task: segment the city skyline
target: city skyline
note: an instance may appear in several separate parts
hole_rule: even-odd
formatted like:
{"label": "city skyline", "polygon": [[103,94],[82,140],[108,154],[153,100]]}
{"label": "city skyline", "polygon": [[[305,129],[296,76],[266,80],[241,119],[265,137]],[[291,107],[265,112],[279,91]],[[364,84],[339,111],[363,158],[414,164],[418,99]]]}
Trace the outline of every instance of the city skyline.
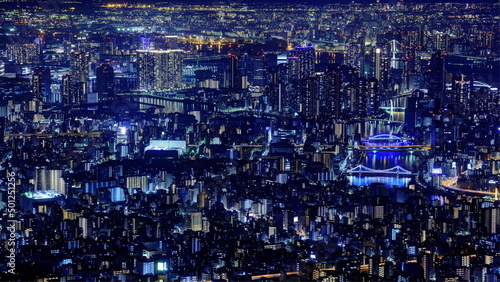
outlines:
{"label": "city skyline", "polygon": [[500,280],[500,93],[500,36],[498,26],[499,3],[381,1],[365,3],[355,1],[328,3],[217,1],[196,5],[189,1],[81,2],[67,1],[2,1],[0,7],[0,237],[0,281],[50,280],[75,281],[458,281],[490,282]]}

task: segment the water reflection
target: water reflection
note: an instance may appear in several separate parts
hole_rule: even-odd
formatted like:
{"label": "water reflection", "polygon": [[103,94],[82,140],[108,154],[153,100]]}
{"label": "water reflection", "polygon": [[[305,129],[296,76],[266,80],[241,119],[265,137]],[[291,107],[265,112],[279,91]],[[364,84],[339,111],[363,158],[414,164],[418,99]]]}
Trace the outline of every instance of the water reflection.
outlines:
{"label": "water reflection", "polygon": [[352,175],[347,177],[347,178],[352,185],[359,186],[368,186],[372,183],[383,183],[389,188],[407,187],[412,178],[410,177],[400,177],[378,176],[356,176]]}
{"label": "water reflection", "polygon": [[[399,151],[387,151],[373,150],[371,151],[365,151],[360,160],[359,164],[373,169],[380,170],[388,169],[396,166],[400,166],[414,173],[418,172],[419,166],[423,159],[421,153],[403,150]],[[371,174],[369,175],[352,175],[348,176],[350,183],[357,186],[367,186],[373,183],[384,183],[388,188],[403,187],[407,187],[414,176],[408,177],[400,177],[384,174]],[[378,134],[388,134],[394,132],[395,126],[382,121],[373,121],[361,122],[353,125],[347,130],[358,134],[365,139]],[[385,144],[383,145],[395,146],[402,145],[399,143],[407,141],[401,140],[393,140],[395,144]],[[384,140],[386,143],[392,141],[390,140]]]}

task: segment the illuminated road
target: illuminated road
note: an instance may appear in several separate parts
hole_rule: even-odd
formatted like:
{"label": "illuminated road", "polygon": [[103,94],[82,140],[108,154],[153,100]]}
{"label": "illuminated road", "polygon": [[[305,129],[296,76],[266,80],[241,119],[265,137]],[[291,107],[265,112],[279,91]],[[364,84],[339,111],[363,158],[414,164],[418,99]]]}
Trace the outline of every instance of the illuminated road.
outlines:
{"label": "illuminated road", "polygon": [[43,138],[41,139],[47,138],[51,138],[59,136],[63,136],[84,137],[90,137],[97,138],[101,136],[101,132],[84,132],[80,133],[55,133],[51,134],[45,133],[29,133],[9,134],[10,133],[5,134],[4,139],[5,141],[9,139],[11,137],[29,137],[36,136],[36,138]]}
{"label": "illuminated road", "polygon": [[[487,196],[491,196],[496,200],[498,200],[498,189],[495,189],[495,192],[484,191],[480,191],[468,189],[465,189],[456,187],[458,179],[458,175],[457,177],[450,177],[445,180],[441,182],[441,186],[449,189],[466,193],[470,193],[479,194]],[[477,165],[472,169],[476,169],[481,168],[481,165]],[[466,174],[468,170],[465,171],[461,174]]]}
{"label": "illuminated road", "polygon": [[491,196],[495,198],[496,199],[498,199],[498,191],[494,192],[484,191],[473,190],[469,189],[465,189],[456,187],[458,177],[451,177],[441,182],[441,186],[445,187],[445,188],[449,189],[466,193],[470,193],[479,194],[487,196]]}

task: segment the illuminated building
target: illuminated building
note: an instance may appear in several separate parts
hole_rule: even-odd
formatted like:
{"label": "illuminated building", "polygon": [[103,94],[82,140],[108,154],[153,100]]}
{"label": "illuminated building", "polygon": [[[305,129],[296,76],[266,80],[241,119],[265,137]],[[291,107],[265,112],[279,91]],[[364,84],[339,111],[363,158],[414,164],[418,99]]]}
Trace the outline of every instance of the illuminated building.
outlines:
{"label": "illuminated building", "polygon": [[313,75],[315,70],[315,47],[310,44],[306,46],[297,46],[294,50],[290,50],[288,55],[289,59],[294,58],[298,58],[298,65],[296,66],[297,70],[297,79],[301,79],[305,77],[309,77]]}
{"label": "illuminated building", "polygon": [[265,64],[266,66],[266,58],[264,54],[262,54],[258,53],[250,57],[251,61],[251,65],[249,81],[254,85],[259,86],[264,86],[266,83],[265,75],[266,71]]}
{"label": "illuminated building", "polygon": [[183,59],[182,50],[137,50],[137,61],[139,84],[139,89],[147,91],[166,91],[175,88],[180,88],[182,84],[182,69]]}
{"label": "illuminated building", "polygon": [[191,213],[191,229],[194,231],[201,231],[202,229],[202,213],[200,212],[193,212],[195,213]]}
{"label": "illuminated building", "polygon": [[8,60],[14,61],[18,64],[35,64],[39,62],[40,51],[38,45],[33,43],[28,44],[7,44],[7,56]]}
{"label": "illuminated building", "polygon": [[326,88],[325,86],[326,102],[326,109],[325,116],[330,117],[337,119],[341,117],[342,105],[343,101],[342,100],[342,70],[340,67],[336,67],[335,69],[327,71],[325,74],[325,80]]}
{"label": "illuminated building", "polygon": [[48,68],[40,67],[36,67],[33,72],[32,80],[33,92],[34,97],[41,101],[45,100],[49,95],[50,93],[50,69]]}
{"label": "illuminated building", "polygon": [[71,83],[74,88],[72,92],[69,97],[69,103],[78,105],[85,102],[86,95],[89,91],[89,69],[90,57],[89,53],[85,52],[71,52],[70,67],[70,72],[72,76]]}
{"label": "illuminated building", "polygon": [[62,170],[49,170],[45,168],[37,168],[34,180],[35,191],[47,191],[49,190],[56,191],[62,194],[66,194],[65,182],[62,176]]}
{"label": "illuminated building", "polygon": [[236,55],[232,54],[229,55],[228,76],[228,82],[227,87],[234,90],[241,90],[243,87],[241,71],[241,66],[240,57]]}
{"label": "illuminated building", "polygon": [[104,64],[96,69],[96,82],[98,98],[99,102],[108,101],[113,100],[114,96],[114,68],[108,64]]}
{"label": "illuminated building", "polygon": [[308,117],[312,117],[320,115],[320,106],[321,102],[320,95],[320,76],[314,76],[312,77],[307,77],[303,78],[300,82],[301,106],[301,111],[303,116]]}
{"label": "illuminated building", "polygon": [[382,90],[387,89],[389,82],[389,75],[390,59],[387,48],[377,47],[372,50],[371,77],[374,77],[378,82]]}
{"label": "illuminated building", "polygon": [[465,80],[465,75],[452,75],[452,97],[454,101],[457,105],[457,109],[461,109],[465,115],[470,112],[470,102],[471,96],[472,82]]}
{"label": "illuminated building", "polygon": [[72,96],[75,91],[74,88],[75,88],[72,83],[72,75],[70,74],[66,74],[68,75],[63,75],[62,79],[61,92],[61,98],[58,102],[62,103],[64,105],[69,105],[71,102]]}
{"label": "illuminated building", "polygon": [[345,57],[345,59],[346,65],[355,68],[359,70],[363,70],[364,68],[364,47],[362,44],[356,43],[349,43],[347,46],[347,53]]}

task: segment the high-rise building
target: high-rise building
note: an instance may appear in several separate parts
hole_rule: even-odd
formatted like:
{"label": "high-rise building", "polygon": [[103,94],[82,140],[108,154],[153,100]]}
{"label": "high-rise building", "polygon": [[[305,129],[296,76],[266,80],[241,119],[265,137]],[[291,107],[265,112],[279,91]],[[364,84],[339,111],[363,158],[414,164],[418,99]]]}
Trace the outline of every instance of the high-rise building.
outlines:
{"label": "high-rise building", "polygon": [[234,54],[230,54],[229,57],[228,74],[227,79],[228,77],[228,81],[227,88],[229,88],[235,90],[241,90],[243,85],[242,84],[241,65],[240,58],[241,57]]}
{"label": "high-rise building", "polygon": [[71,104],[75,104],[77,105],[85,102],[86,94],[90,91],[88,90],[89,80],[89,71],[90,57],[89,53],[85,52],[71,52],[70,67],[70,71],[72,76],[71,81],[73,86],[72,93],[70,91],[69,101]]}
{"label": "high-rise building", "polygon": [[30,43],[28,44],[7,44],[7,59],[13,61],[14,61],[18,64],[34,64],[39,63],[40,53],[40,49],[38,44]]}
{"label": "high-rise building", "polygon": [[269,104],[271,107],[272,111],[278,113],[282,113],[283,111],[284,102],[285,94],[285,86],[283,83],[279,82],[277,83],[273,83],[266,86],[265,90],[266,96],[267,96],[269,100]]}
{"label": "high-rise building", "polygon": [[297,80],[299,80],[305,77],[309,77],[313,75],[315,70],[315,47],[310,44],[306,46],[299,46],[294,49],[289,51],[288,57],[289,63],[291,59],[292,61],[297,60],[296,72]]}
{"label": "high-rise building", "polygon": [[303,116],[308,117],[314,117],[320,115],[320,106],[322,106],[320,95],[320,82],[321,84],[320,76],[312,76],[308,77],[301,78],[300,85],[301,105],[300,109]]}
{"label": "high-rise building", "polygon": [[415,47],[404,47],[403,50],[403,90],[413,90],[419,88],[419,79],[421,74],[420,53],[419,49]]}
{"label": "high-rise building", "polygon": [[260,86],[264,86],[266,83],[266,58],[264,54],[262,53],[256,53],[250,57],[250,67],[249,80],[252,84],[253,85]]}
{"label": "high-rise building", "polygon": [[383,47],[377,47],[372,50],[371,73],[371,77],[374,77],[378,81],[380,86],[383,90],[387,89],[389,82],[390,56],[389,57],[390,49]]}
{"label": "high-rise building", "polygon": [[49,68],[41,67],[36,67],[33,72],[32,79],[32,88],[34,97],[41,101],[43,101],[47,98],[51,91],[50,88],[51,81],[50,80],[50,70]]}
{"label": "high-rise building", "polygon": [[114,68],[107,64],[103,64],[96,69],[96,84],[98,97],[98,101],[101,102],[113,100],[115,94],[114,89]]}
{"label": "high-rise building", "polygon": [[139,89],[147,91],[166,91],[175,88],[180,88],[182,85],[182,74],[183,54],[183,50],[137,50],[137,60],[139,84]]}
{"label": "high-rise building", "polygon": [[452,75],[452,92],[451,97],[457,107],[455,108],[462,110],[462,114],[466,114],[470,113],[471,107],[470,107],[472,87],[473,83],[465,79],[465,75]]}
{"label": "high-rise building", "polygon": [[73,86],[71,82],[72,78],[73,77],[69,74],[62,76],[61,91],[61,99],[57,102],[59,102],[66,106],[69,105],[70,101],[70,98],[73,91]]}
{"label": "high-rise building", "polygon": [[379,103],[379,86],[378,81],[374,78],[372,78],[368,80],[367,90],[366,103],[366,114],[368,115],[372,115],[376,113],[378,109]]}
{"label": "high-rise building", "polygon": [[364,66],[364,46],[358,43],[349,43],[347,46],[347,53],[345,57],[345,62],[347,66],[361,70],[361,72],[363,72]]}
{"label": "high-rise building", "polygon": [[437,53],[432,54],[427,74],[428,80],[428,92],[431,97],[438,98],[442,101],[444,96],[445,86],[445,55],[440,52],[435,52]]}
{"label": "high-rise building", "polygon": [[330,70],[325,73],[325,100],[326,104],[325,111],[325,116],[330,117],[337,119],[341,117],[342,105],[343,101],[342,96],[342,71],[341,67],[336,67],[332,70]]}

